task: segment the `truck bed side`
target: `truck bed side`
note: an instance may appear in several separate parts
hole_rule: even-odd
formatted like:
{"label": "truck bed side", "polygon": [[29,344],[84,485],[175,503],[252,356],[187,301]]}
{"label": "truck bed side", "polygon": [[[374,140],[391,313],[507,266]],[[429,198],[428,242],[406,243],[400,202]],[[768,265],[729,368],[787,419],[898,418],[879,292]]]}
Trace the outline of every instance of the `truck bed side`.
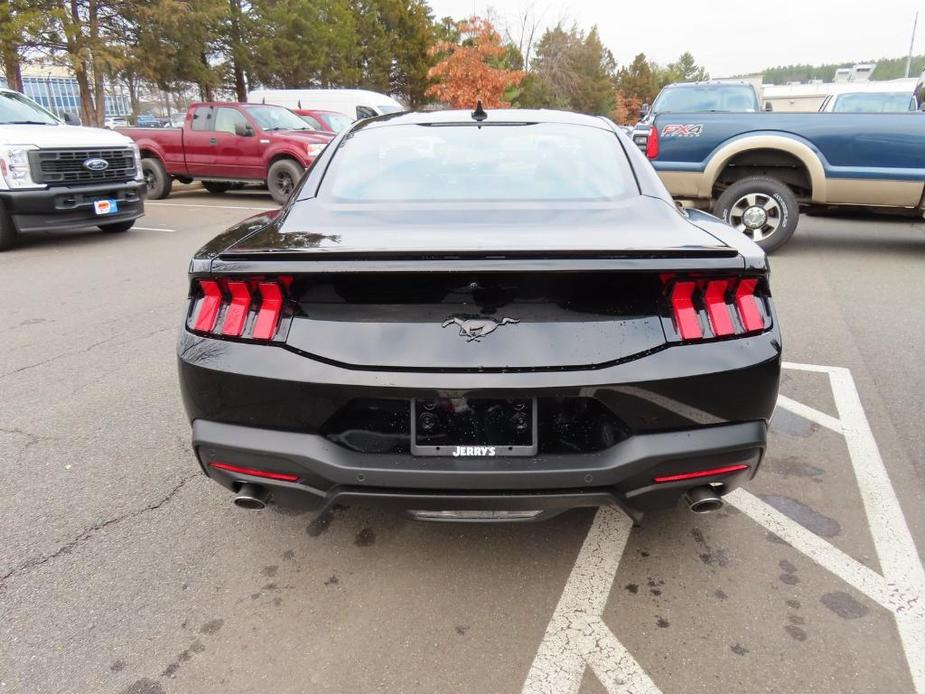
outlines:
{"label": "truck bed side", "polygon": [[[831,113],[733,113],[661,114],[655,120],[659,141],[659,153],[652,163],[674,195],[704,198],[715,197],[715,186],[722,185],[729,166],[774,166],[774,159],[755,160],[755,152],[778,153],[781,166],[792,169],[788,183],[796,189],[802,199],[822,204],[878,204],[909,207],[920,205],[925,184],[925,115],[914,112],[879,114]],[[752,161],[741,161],[742,155],[750,152]],[[800,185],[799,175],[805,176],[805,186]]]}
{"label": "truck bed side", "polygon": [[186,159],[184,145],[184,133],[182,128],[119,128],[118,131],[134,140],[141,151],[143,157],[153,155],[160,159],[169,174],[174,175],[187,175],[189,172]]}

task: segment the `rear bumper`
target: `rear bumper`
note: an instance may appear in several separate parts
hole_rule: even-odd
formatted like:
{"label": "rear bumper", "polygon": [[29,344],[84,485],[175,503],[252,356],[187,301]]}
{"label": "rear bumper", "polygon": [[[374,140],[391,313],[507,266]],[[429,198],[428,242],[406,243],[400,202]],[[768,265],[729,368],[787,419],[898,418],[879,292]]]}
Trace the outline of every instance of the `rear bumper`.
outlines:
{"label": "rear bumper", "polygon": [[[193,444],[205,473],[234,492],[247,481],[267,487],[280,505],[324,509],[335,503],[371,502],[409,510],[467,510],[540,511],[535,520],[574,507],[614,504],[636,517],[642,512],[672,507],[687,490],[710,483],[718,494],[725,494],[756,474],[766,445],[767,423],[756,421],[682,431],[635,435],[605,450],[586,454],[466,459],[365,454],[349,451],[317,435],[259,429],[198,420],[193,423]],[[654,483],[654,476],[745,463],[749,467],[736,473],[675,482]],[[298,475],[297,482],[283,482],[212,468],[210,462]]]}
{"label": "rear bumper", "polygon": [[[143,182],[132,181],[125,183],[117,183],[77,187],[56,186],[41,190],[0,191],[0,201],[11,216],[15,228],[20,232],[43,231],[94,226],[136,219],[144,215],[143,199],[146,190]],[[102,199],[117,199],[119,211],[114,215],[99,216],[94,213],[93,202]]]}
{"label": "rear bumper", "polygon": [[[464,373],[362,370],[325,363],[282,347],[202,337],[181,330],[178,348],[181,391],[193,429],[193,445],[207,475],[233,491],[248,482],[266,486],[279,505],[323,509],[332,503],[370,501],[410,510],[541,510],[544,516],[570,507],[616,504],[635,517],[646,511],[673,507],[688,489],[712,484],[721,495],[754,476],[764,454],[768,423],[777,399],[781,352],[777,327],[759,335],[732,340],[670,346],[634,360],[604,368],[559,371]],[[437,397],[476,398],[536,398],[540,406],[577,399],[596,403],[616,424],[607,444],[573,448],[554,445],[554,428],[539,428],[539,452],[536,456],[463,458],[412,456],[407,445],[378,452],[349,445],[344,428],[331,429],[353,402],[368,400],[399,402],[404,414],[411,399]],[[654,477],[742,464],[749,467],[729,474],[655,484]],[[297,482],[282,482],[212,468],[212,462],[297,476]],[[399,427],[391,431],[407,442],[408,428]]]}

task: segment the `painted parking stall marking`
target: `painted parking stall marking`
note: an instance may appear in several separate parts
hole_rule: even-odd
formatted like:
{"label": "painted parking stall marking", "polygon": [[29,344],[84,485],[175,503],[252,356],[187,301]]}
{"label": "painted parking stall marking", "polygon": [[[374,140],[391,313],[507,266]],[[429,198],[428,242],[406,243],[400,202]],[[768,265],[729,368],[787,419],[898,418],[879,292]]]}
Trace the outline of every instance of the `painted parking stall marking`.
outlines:
{"label": "painted parking stall marking", "polygon": [[[925,694],[925,570],[879,451],[849,369],[784,362],[783,368],[827,374],[839,417],[834,417],[787,397],[779,396],[778,406],[844,436],[869,527],[883,572],[879,574],[742,488],[725,497],[730,504],[819,565],[893,613],[916,693]],[[601,619],[632,527],[630,519],[617,509],[606,507],[597,512],[543,638],[523,686],[523,694],[576,693],[588,666],[609,693],[653,693],[661,690]]]}

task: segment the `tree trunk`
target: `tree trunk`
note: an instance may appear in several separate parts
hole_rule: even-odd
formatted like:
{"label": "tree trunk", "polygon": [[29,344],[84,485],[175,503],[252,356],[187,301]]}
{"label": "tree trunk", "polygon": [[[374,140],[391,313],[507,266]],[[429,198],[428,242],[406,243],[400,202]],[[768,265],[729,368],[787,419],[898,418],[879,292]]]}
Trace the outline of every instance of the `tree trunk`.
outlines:
{"label": "tree trunk", "polygon": [[125,81],[128,89],[131,112],[131,124],[136,124],[140,109],[139,106],[138,88],[137,77],[130,72],[125,75]]}
{"label": "tree trunk", "polygon": [[80,115],[83,125],[92,125],[95,121],[95,110],[93,96],[90,86],[87,63],[82,56],[83,38],[80,13],[79,0],[69,0],[69,27],[66,27],[66,44],[68,53],[78,86],[80,102]]}
{"label": "tree trunk", "polygon": [[4,29],[4,33],[9,40],[0,41],[0,56],[2,60],[7,86],[11,89],[22,92],[23,88],[21,72],[20,45],[11,37],[12,31],[11,27],[13,19],[10,9],[10,4],[8,0],[0,0],[0,26]]}
{"label": "tree trunk", "polygon": [[230,52],[236,97],[239,102],[247,102],[247,91],[243,65],[240,58],[243,50],[243,42],[241,34],[241,0],[229,0],[231,21],[230,26]]}
{"label": "tree trunk", "polygon": [[201,82],[199,86],[202,100],[208,102],[213,101],[213,87],[209,81],[208,72],[211,69],[208,62],[208,58],[205,52],[200,53],[200,59],[202,64],[205,68],[205,74],[206,76],[203,82]]}
{"label": "tree trunk", "polygon": [[103,126],[105,121],[105,103],[104,68],[97,55],[100,39],[98,4],[98,0],[89,0],[88,7],[89,43],[93,76],[94,116],[93,125]]}
{"label": "tree trunk", "polygon": [[23,92],[23,86],[20,60],[16,47],[5,47],[3,59],[5,77],[8,88],[19,92]]}

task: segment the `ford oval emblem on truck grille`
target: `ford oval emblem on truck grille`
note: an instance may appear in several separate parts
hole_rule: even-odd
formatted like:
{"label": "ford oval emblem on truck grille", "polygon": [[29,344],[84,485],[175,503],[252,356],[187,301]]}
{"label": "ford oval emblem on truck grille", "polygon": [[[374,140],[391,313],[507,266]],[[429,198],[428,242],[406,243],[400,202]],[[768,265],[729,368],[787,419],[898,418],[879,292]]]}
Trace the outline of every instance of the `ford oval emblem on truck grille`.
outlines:
{"label": "ford oval emblem on truck grille", "polygon": [[99,158],[88,158],[82,162],[82,166],[86,169],[92,171],[104,171],[109,167],[109,163],[105,159]]}

